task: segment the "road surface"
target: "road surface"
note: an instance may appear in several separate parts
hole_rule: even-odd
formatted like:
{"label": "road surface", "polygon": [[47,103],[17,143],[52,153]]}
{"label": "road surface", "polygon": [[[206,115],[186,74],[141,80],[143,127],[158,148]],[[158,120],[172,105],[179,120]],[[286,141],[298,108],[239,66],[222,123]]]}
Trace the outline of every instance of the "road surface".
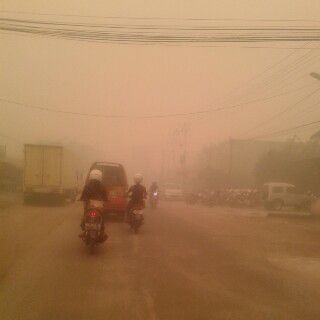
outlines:
{"label": "road surface", "polygon": [[72,319],[149,320],[210,320],[214,319],[257,320],[263,319],[282,320],[320,319],[320,220],[308,217],[268,217],[261,211],[252,209],[210,208],[163,201],[156,210],[146,209],[146,223],[137,235],[133,234],[127,225],[118,221],[108,221],[107,226],[109,237],[106,243],[98,247],[95,255],[90,256],[86,247],[78,237],[81,214],[81,203],[69,204],[61,207],[49,206],[25,206],[20,203],[0,208],[0,320],[68,320]]}

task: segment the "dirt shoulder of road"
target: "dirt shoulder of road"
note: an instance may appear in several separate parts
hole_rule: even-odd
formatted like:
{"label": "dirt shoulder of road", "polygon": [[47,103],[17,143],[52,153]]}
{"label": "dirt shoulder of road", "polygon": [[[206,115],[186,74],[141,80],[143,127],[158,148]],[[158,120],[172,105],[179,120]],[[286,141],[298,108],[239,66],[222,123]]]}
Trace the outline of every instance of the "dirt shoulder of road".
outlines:
{"label": "dirt shoulder of road", "polygon": [[[1,223],[0,224],[0,283],[7,275],[11,268],[24,254],[28,254],[29,249],[39,245],[43,239],[47,236],[57,227],[62,224],[68,211],[68,204],[63,211],[60,207],[25,206],[20,203],[16,204],[10,202],[6,207],[1,209],[0,214]],[[80,206],[78,211],[81,212]]]}
{"label": "dirt shoulder of road", "polygon": [[251,254],[259,256],[263,259],[270,262],[281,268],[297,271],[299,269],[299,274],[311,275],[310,270],[317,271],[317,276],[320,280],[320,221],[319,217],[305,213],[301,213],[285,211],[270,215],[268,211],[262,209],[246,208],[211,207],[211,208],[199,205],[190,205],[182,203],[164,203],[165,209],[172,214],[195,226],[202,228],[203,232],[210,234],[218,239],[221,237],[226,245],[230,244],[234,250],[238,250],[243,253],[244,246],[249,258]]}
{"label": "dirt shoulder of road", "polygon": [[7,208],[18,204],[21,203],[22,199],[22,193],[4,192],[0,192],[0,212]]}

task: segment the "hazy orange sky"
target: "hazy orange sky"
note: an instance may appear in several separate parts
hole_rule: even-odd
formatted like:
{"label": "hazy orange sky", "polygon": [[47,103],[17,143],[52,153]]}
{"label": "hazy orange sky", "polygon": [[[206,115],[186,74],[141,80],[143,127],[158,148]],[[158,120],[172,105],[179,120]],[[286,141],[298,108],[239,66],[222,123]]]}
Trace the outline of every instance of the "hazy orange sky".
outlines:
{"label": "hazy orange sky", "polygon": [[[24,143],[34,143],[59,140],[79,142],[96,147],[100,156],[109,160],[125,162],[133,171],[147,169],[151,172],[160,165],[163,150],[170,150],[170,140],[176,149],[176,158],[182,153],[180,128],[183,123],[198,120],[189,130],[188,152],[190,160],[203,146],[239,135],[280,111],[295,103],[316,89],[320,83],[309,76],[310,72],[319,69],[319,42],[309,43],[269,43],[264,45],[271,48],[240,48],[246,45],[230,44],[225,47],[151,46],[102,44],[20,35],[1,31],[1,98],[27,104],[61,110],[110,115],[146,115],[191,112],[245,102],[293,91],[277,98],[235,109],[207,115],[159,119],[112,119],[69,115],[29,109],[0,101],[0,117],[1,133]],[[26,12],[82,15],[154,18],[170,18],[171,20],[150,20],[139,22],[174,25],[187,23],[178,19],[289,19],[319,20],[320,1],[283,0],[219,1],[98,1],[11,1],[2,0],[0,10]],[[286,115],[262,128],[260,133],[284,129],[319,118],[320,108],[311,110],[301,117],[301,110],[312,106],[320,99],[320,93],[316,93]],[[269,75],[292,62],[293,72],[257,90],[242,85],[293,52],[287,61],[270,70]],[[0,16],[60,21],[110,22],[115,20],[99,18],[44,16],[0,12]],[[242,25],[248,22],[206,21],[207,25]],[[148,160],[131,160],[135,157],[135,150],[148,154]],[[20,147],[1,137],[0,144],[8,144],[9,151]],[[307,54],[309,59],[305,64],[298,65],[293,62]],[[291,24],[320,26],[320,22],[291,22]],[[127,19],[119,19],[117,23],[128,23]],[[274,25],[278,22],[264,22],[264,25]],[[227,98],[223,97],[230,92],[235,92]],[[306,137],[313,132],[308,131],[302,137]],[[254,26],[262,22],[249,22]],[[241,89],[234,91],[240,85]]]}

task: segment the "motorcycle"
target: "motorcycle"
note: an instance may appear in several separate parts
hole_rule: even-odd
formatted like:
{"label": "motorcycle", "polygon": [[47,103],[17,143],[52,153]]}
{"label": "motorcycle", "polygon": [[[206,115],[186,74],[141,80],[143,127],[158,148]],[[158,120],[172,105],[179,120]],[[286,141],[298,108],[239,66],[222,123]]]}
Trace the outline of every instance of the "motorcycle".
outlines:
{"label": "motorcycle", "polygon": [[134,205],[132,208],[130,213],[129,224],[136,234],[137,233],[138,233],[139,228],[141,227],[144,222],[144,205]]}
{"label": "motorcycle", "polygon": [[95,246],[105,241],[106,237],[103,230],[103,218],[102,216],[103,202],[94,200],[90,200],[87,210],[84,217],[84,234],[82,238],[85,243],[89,248],[90,253],[93,254]]}
{"label": "motorcycle", "polygon": [[154,191],[154,193],[153,191],[150,197],[150,204],[151,208],[155,208],[157,207],[158,199],[159,196],[158,191]]}

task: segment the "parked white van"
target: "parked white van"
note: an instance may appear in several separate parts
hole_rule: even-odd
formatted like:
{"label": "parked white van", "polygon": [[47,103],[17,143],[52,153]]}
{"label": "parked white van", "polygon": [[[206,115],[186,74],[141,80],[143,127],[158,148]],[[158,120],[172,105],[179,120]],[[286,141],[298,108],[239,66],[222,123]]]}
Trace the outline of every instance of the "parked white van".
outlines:
{"label": "parked white van", "polygon": [[262,200],[265,207],[269,209],[276,210],[281,210],[283,206],[288,207],[293,207],[296,209],[306,209],[309,207],[310,201],[309,197],[306,195],[298,192],[295,185],[286,183],[275,182],[271,182],[263,185],[262,190]]}

